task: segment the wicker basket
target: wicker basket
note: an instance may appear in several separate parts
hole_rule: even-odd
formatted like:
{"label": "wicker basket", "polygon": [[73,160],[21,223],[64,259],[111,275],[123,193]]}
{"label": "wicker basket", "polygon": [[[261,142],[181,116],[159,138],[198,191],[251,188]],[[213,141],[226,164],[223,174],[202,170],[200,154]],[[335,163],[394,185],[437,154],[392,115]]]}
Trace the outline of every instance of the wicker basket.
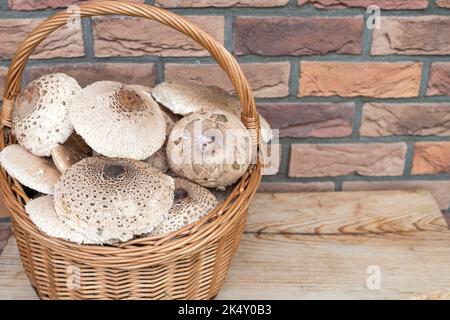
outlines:
{"label": "wicker basket", "polygon": [[[47,236],[38,230],[24,211],[24,204],[29,200],[20,183],[1,170],[0,185],[6,204],[10,210],[13,228],[26,274],[41,299],[210,299],[217,295],[225,279],[231,260],[237,249],[246,221],[248,206],[255,193],[261,177],[261,165],[252,165],[228,198],[218,207],[201,220],[169,235],[147,237],[132,240],[114,247],[108,246],[79,245]],[[79,5],[81,17],[117,14],[151,19],[177,30],[191,38],[207,49],[231,80],[241,101],[243,109],[242,120],[251,133],[253,143],[259,143],[259,119],[251,90],[237,62],[227,50],[210,36],[183,18],[165,10],[147,5],[114,1],[106,1]],[[0,129],[3,137],[0,148],[16,142],[10,130],[14,100],[19,92],[22,75],[27,61],[33,50],[45,37],[68,21],[73,14],[63,11],[42,22],[21,44],[12,60],[7,77],[4,95]]]}

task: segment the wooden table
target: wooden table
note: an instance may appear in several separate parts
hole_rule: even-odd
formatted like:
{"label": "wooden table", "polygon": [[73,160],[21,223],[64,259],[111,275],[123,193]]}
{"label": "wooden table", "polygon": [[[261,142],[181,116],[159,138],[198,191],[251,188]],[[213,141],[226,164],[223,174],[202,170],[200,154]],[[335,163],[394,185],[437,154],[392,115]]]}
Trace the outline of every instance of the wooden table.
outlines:
{"label": "wooden table", "polygon": [[[381,192],[302,193],[268,194],[258,194],[251,207],[247,228],[224,287],[218,299],[338,299],[433,299],[450,297],[450,232],[432,196],[426,191],[388,191]],[[14,239],[10,239],[0,259],[0,299],[37,299],[36,295],[30,286],[21,266]]]}

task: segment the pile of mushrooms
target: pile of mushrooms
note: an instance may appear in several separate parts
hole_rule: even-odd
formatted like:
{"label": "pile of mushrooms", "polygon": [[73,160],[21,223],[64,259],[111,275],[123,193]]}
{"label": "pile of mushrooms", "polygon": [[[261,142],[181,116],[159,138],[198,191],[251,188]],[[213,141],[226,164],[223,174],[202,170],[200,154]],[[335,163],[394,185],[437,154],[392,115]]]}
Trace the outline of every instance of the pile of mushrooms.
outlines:
{"label": "pile of mushrooms", "polygon": [[[247,171],[252,155],[249,133],[239,119],[241,111],[239,99],[216,87],[164,82],[152,88],[109,81],[100,81],[81,88],[75,79],[62,73],[41,76],[28,84],[17,98],[13,114],[12,131],[18,142],[4,148],[0,154],[0,163],[9,175],[25,186],[30,198],[24,208],[37,228],[49,236],[81,244],[94,244],[111,245],[146,235],[161,235],[176,231],[202,218],[222,201],[231,187]],[[261,124],[262,139],[266,142],[271,139],[271,129],[263,118]],[[228,150],[240,161],[225,162]],[[232,139],[228,135],[231,131]]]}

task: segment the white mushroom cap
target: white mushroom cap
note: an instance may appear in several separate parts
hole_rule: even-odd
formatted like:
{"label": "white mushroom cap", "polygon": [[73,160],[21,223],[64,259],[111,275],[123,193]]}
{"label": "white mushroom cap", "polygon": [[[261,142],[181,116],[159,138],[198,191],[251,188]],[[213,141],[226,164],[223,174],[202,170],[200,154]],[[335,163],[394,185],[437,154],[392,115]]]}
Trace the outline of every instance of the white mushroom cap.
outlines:
{"label": "white mushroom cap", "polygon": [[21,146],[16,144],[5,147],[0,154],[0,161],[2,166],[11,176],[19,181],[23,185],[45,194],[53,194],[55,185],[60,177],[60,172],[46,159],[38,157],[31,153]]}
{"label": "white mushroom cap", "polygon": [[92,84],[81,90],[74,100],[69,112],[70,119],[76,132],[81,135],[88,145],[97,152],[106,156],[127,158],[139,160],[146,159],[154,153],[163,145],[166,135],[166,126],[161,110],[155,101],[141,90],[136,89],[132,86],[110,81],[101,81]]}
{"label": "white mushroom cap", "polygon": [[[234,113],[239,119],[241,115],[242,109],[239,99],[229,93],[220,87],[214,86],[206,86],[193,83],[162,82],[152,89],[152,94],[155,100],[174,113],[182,115],[187,115],[194,112],[222,110]],[[261,138],[263,142],[269,142],[273,137],[272,129],[267,121],[260,115]]]}
{"label": "white mushroom cap", "polygon": [[25,209],[33,223],[44,233],[49,236],[61,239],[80,244],[93,244],[94,242],[80,233],[71,228],[58,217],[55,211],[54,206],[53,196],[42,196],[31,200],[25,205]]}
{"label": "white mushroom cap", "polygon": [[151,156],[143,161],[151,165],[155,168],[164,173],[168,171],[170,167],[168,161],[166,151],[166,149],[163,145],[163,147]]}
{"label": "white mushroom cap", "polygon": [[234,183],[245,173],[251,161],[253,149],[251,148],[250,137],[247,129],[233,113],[217,110],[208,112],[196,112],[185,117],[177,123],[169,136],[167,144],[167,155],[171,169],[176,174],[200,185],[211,188],[223,188]]}
{"label": "white mushroom cap", "polygon": [[76,80],[71,77],[61,73],[56,73],[42,76],[28,84],[17,98],[13,113],[12,126],[13,134],[17,137],[18,143],[34,154],[40,156],[49,156],[52,148],[59,144],[64,143],[73,131],[68,115],[68,110],[73,100],[74,95],[81,89]]}
{"label": "white mushroom cap", "polygon": [[61,177],[55,188],[55,208],[59,217],[75,230],[101,244],[115,239],[125,241],[130,239],[137,235],[151,232],[163,219],[168,213],[173,202],[174,182],[172,178],[162,173],[148,164],[136,160],[101,157],[90,157],[82,160],[69,168]]}
{"label": "white mushroom cap", "polygon": [[184,179],[175,177],[175,191],[174,202],[167,217],[150,234],[157,235],[164,234],[178,230],[186,226],[199,220],[217,206],[218,202],[214,195],[208,190]]}

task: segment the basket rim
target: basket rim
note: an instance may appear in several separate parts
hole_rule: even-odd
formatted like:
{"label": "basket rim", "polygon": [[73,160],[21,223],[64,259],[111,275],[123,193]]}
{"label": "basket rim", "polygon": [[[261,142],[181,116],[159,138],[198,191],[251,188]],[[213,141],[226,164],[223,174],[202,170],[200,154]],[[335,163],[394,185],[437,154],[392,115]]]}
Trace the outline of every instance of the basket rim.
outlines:
{"label": "basket rim", "polygon": [[[82,256],[93,264],[112,260],[113,263],[122,259],[138,259],[136,264],[142,263],[142,252],[155,261],[166,260],[180,254],[180,250],[186,253],[196,249],[207,241],[224,234],[240,214],[246,214],[249,204],[255,193],[261,179],[261,160],[258,156],[256,164],[251,166],[225,201],[199,221],[167,235],[149,236],[128,241],[115,246],[81,245],[48,236],[39,231],[29,218],[24,209],[24,204],[29,200],[19,182],[10,176],[1,167],[0,186],[5,199],[5,204],[11,213],[13,224],[17,223],[42,243],[50,247],[58,248],[66,254],[78,259]],[[241,120],[251,133],[253,143],[259,144],[259,118],[252,91],[237,61],[223,46],[201,29],[184,18],[164,9],[145,4],[116,1],[105,1],[79,4],[80,17],[117,14],[145,18],[156,21],[181,32],[195,41],[207,50],[229,77],[240,98],[243,110]],[[32,31],[18,48],[8,69],[0,121],[1,125],[0,150],[16,141],[10,129],[12,112],[14,101],[20,90],[20,83],[25,66],[33,50],[48,35],[67,22],[73,16],[65,10],[49,17]]]}

